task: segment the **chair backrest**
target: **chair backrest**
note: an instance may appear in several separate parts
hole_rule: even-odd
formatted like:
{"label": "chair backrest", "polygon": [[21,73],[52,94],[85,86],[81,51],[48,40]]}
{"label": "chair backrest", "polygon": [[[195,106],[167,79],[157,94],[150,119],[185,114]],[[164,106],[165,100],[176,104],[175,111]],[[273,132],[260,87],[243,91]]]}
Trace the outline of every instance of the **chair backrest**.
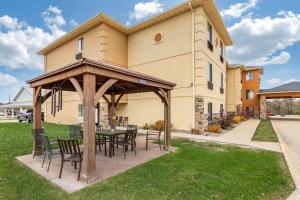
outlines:
{"label": "chair backrest", "polygon": [[45,134],[41,134],[42,144],[42,145],[44,149],[48,154],[48,157],[51,153],[52,155],[52,147],[49,140],[48,136]]}
{"label": "chair backrest", "polygon": [[127,130],[130,130],[137,129],[137,125],[127,125]]}
{"label": "chair backrest", "polygon": [[58,143],[62,157],[64,157],[64,155],[76,155],[78,154],[81,159],[81,151],[80,149],[78,140],[70,139],[71,140],[63,139],[57,139]]}
{"label": "chair backrest", "polygon": [[82,139],[81,127],[77,125],[69,125],[69,129],[70,139]]}
{"label": "chair backrest", "polygon": [[124,121],[128,121],[128,117],[124,117],[123,121],[124,119]]}
{"label": "chair backrest", "polygon": [[96,126],[96,131],[100,131],[104,130],[103,126],[98,124]]}
{"label": "chair backrest", "polygon": [[32,133],[33,139],[34,141],[39,140],[43,139],[41,137],[42,134],[45,134],[44,129],[42,128],[38,129],[32,129]]}
{"label": "chair backrest", "polygon": [[119,122],[122,122],[123,120],[123,116],[119,116],[118,119]]}
{"label": "chair backrest", "polygon": [[127,130],[126,133],[125,138],[128,138],[126,139],[131,140],[136,139],[137,133],[137,129],[129,129],[131,130]]}

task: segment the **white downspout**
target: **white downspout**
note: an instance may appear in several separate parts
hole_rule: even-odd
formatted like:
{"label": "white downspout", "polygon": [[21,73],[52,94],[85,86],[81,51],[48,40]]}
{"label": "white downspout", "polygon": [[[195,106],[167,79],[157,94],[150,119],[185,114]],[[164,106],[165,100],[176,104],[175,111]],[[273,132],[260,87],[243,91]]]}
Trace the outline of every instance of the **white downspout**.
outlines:
{"label": "white downspout", "polygon": [[192,6],[192,0],[189,0],[189,6],[192,13],[192,99],[192,109],[193,113],[192,118],[192,128],[195,128],[195,22],[195,14],[194,10]]}

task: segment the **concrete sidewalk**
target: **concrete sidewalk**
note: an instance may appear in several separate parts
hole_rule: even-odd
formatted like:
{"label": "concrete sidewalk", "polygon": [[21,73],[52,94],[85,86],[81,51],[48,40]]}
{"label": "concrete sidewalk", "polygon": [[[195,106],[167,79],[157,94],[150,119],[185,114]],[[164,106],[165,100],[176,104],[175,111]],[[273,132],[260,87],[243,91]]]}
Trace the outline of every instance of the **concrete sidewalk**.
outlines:
{"label": "concrete sidewalk", "polygon": [[219,143],[237,145],[243,147],[260,149],[273,151],[278,152],[282,152],[279,143],[269,142],[261,142],[251,141],[251,140],[260,121],[261,120],[253,119],[249,119],[249,120],[242,123],[233,129],[229,131],[223,135],[219,136],[220,137],[210,136],[196,135],[184,133],[172,133],[172,137],[178,137],[187,138],[196,141],[202,141],[215,142]]}

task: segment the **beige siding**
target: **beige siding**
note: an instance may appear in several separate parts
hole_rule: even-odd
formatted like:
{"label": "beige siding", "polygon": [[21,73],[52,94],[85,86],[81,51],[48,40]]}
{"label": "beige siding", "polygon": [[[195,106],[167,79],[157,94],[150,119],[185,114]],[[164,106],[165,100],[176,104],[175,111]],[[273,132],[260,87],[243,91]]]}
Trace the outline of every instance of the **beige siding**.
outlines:
{"label": "beige siding", "polygon": [[241,73],[241,69],[239,68],[228,68],[227,71],[227,92],[226,111],[229,112],[236,112],[237,105],[241,105],[242,103],[241,98],[242,88],[241,79],[242,81]]}

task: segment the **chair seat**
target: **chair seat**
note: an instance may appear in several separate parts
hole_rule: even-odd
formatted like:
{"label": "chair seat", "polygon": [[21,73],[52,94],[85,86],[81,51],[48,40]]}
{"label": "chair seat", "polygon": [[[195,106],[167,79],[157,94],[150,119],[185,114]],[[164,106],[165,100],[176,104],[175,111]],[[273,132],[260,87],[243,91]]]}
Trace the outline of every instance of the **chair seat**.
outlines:
{"label": "chair seat", "polygon": [[81,154],[81,158],[80,160],[80,155],[78,154],[71,155],[70,157],[63,159],[66,161],[72,161],[79,162],[83,160],[82,157],[82,152]]}

